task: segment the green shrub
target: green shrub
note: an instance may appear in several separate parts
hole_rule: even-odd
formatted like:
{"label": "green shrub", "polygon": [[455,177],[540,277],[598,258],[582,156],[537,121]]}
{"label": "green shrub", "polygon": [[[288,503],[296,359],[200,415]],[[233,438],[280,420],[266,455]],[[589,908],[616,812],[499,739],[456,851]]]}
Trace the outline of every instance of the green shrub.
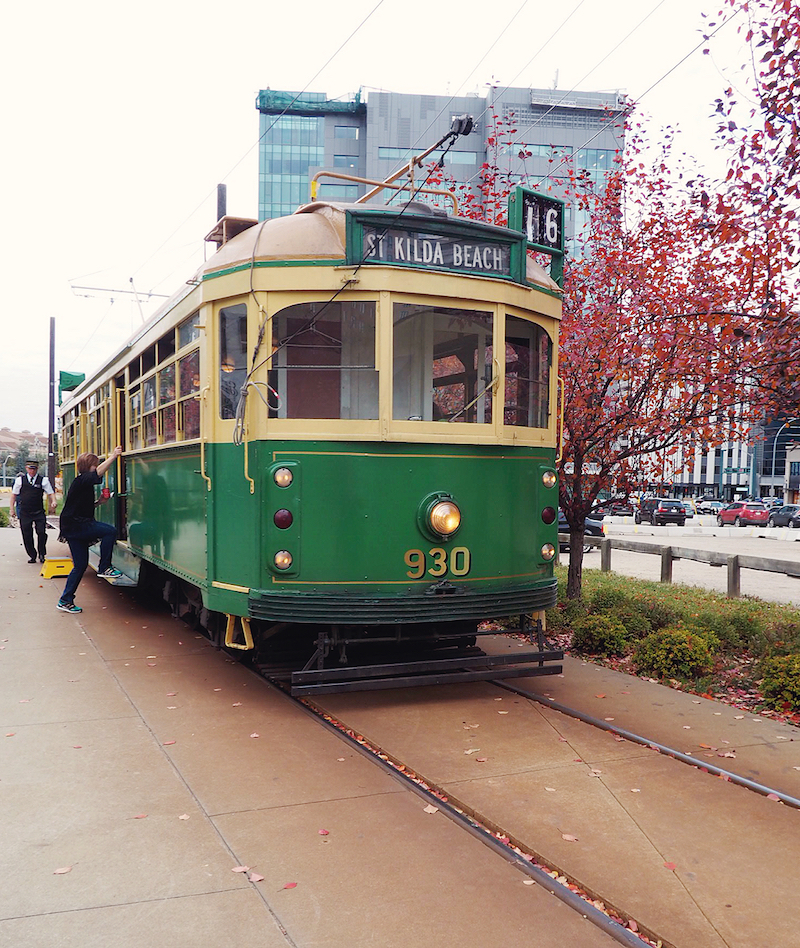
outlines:
{"label": "green shrub", "polygon": [[762,666],[763,677],[762,692],[764,698],[769,707],[783,711],[793,711],[800,710],[800,654],[778,656],[765,660]]}
{"label": "green shrub", "polygon": [[572,628],[575,622],[586,615],[588,610],[586,604],[581,600],[565,600],[559,602],[556,607],[546,612],[546,622],[547,628],[553,631],[560,631]]}
{"label": "green shrub", "polygon": [[777,618],[767,623],[763,628],[756,630],[747,643],[754,655],[758,657],[772,657],[790,654],[800,654],[800,620],[788,618]]}
{"label": "green shrub", "polygon": [[660,599],[644,597],[635,599],[635,607],[638,612],[648,619],[653,629],[656,630],[676,625],[682,617],[678,609],[672,605]]}
{"label": "green shrub", "polygon": [[9,526],[9,514],[7,508],[0,508],[0,528]]}
{"label": "green shrub", "polygon": [[626,654],[629,643],[629,635],[622,623],[611,617],[591,614],[577,620],[574,624],[573,629],[572,648],[580,652],[602,656]]}
{"label": "green shrub", "polygon": [[655,631],[638,642],[633,653],[633,662],[638,672],[662,678],[690,679],[707,674],[713,669],[714,653],[718,645],[718,640],[714,634],[703,630],[682,628],[670,628]]}
{"label": "green shrub", "polygon": [[635,608],[624,607],[611,613],[611,617],[615,619],[621,623],[629,634],[630,639],[639,638],[647,635],[653,631],[653,627],[650,619]]}
{"label": "green shrub", "polygon": [[589,604],[589,612],[597,614],[614,612],[628,604],[628,597],[626,592],[622,588],[608,587],[603,587],[596,590],[591,597]]}

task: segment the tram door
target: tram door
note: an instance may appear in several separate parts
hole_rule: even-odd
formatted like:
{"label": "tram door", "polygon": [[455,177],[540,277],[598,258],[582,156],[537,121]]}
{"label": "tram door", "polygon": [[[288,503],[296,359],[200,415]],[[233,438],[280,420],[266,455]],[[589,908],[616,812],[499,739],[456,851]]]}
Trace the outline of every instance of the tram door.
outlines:
{"label": "tram door", "polygon": [[[126,458],[124,454],[117,460],[118,470],[115,503],[116,522],[119,539],[127,540],[128,536],[127,504],[128,482]],[[122,444],[124,449],[128,447],[126,443],[127,429],[126,398],[125,378],[124,374],[115,378],[114,393],[116,412],[116,440],[113,444]]]}

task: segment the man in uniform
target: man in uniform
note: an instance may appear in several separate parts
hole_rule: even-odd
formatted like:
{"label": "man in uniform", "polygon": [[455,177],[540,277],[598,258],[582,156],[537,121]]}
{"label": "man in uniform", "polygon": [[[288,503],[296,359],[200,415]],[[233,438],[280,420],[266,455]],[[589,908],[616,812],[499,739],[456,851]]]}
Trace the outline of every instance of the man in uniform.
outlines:
{"label": "man in uniform", "polygon": [[39,462],[35,460],[27,460],[25,473],[17,475],[12,490],[10,501],[10,516],[14,519],[16,507],[25,548],[29,557],[28,563],[35,563],[37,559],[37,547],[34,543],[33,533],[35,527],[37,537],[39,562],[45,561],[47,537],[46,532],[46,517],[43,507],[43,495],[47,493],[49,513],[54,514],[56,510],[56,494],[47,476],[43,476],[38,473]]}

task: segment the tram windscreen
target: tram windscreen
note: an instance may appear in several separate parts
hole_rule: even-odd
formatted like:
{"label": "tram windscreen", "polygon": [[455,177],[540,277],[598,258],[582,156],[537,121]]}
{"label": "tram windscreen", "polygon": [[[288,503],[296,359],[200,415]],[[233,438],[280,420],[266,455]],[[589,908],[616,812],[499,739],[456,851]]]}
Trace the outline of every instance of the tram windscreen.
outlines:
{"label": "tram windscreen", "polygon": [[271,417],[300,419],[350,419],[373,420],[378,419],[378,375],[375,365],[375,303],[370,301],[344,302],[300,303],[282,310],[273,319],[273,359],[269,376]]}
{"label": "tram windscreen", "polygon": [[425,421],[445,421],[457,423],[492,423],[492,344],[493,318],[490,312],[399,303],[394,305],[393,417],[398,420]]}
{"label": "tram windscreen", "polygon": [[552,348],[550,338],[543,328],[526,320],[506,315],[505,357],[505,387],[504,424],[521,427],[547,428],[549,419],[549,395]]}

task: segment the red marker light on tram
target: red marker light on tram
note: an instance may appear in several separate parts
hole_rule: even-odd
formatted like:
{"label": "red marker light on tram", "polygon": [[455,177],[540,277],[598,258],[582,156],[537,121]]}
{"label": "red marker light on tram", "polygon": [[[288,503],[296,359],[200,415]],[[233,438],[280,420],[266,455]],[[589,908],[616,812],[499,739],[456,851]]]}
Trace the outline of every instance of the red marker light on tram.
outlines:
{"label": "red marker light on tram", "polygon": [[555,521],[556,517],[556,510],[552,507],[548,506],[543,509],[541,513],[542,521],[546,524],[551,524]]}
{"label": "red marker light on tram", "polygon": [[293,514],[287,509],[280,509],[275,512],[273,519],[276,526],[281,529],[286,529],[292,525],[293,521]]}

